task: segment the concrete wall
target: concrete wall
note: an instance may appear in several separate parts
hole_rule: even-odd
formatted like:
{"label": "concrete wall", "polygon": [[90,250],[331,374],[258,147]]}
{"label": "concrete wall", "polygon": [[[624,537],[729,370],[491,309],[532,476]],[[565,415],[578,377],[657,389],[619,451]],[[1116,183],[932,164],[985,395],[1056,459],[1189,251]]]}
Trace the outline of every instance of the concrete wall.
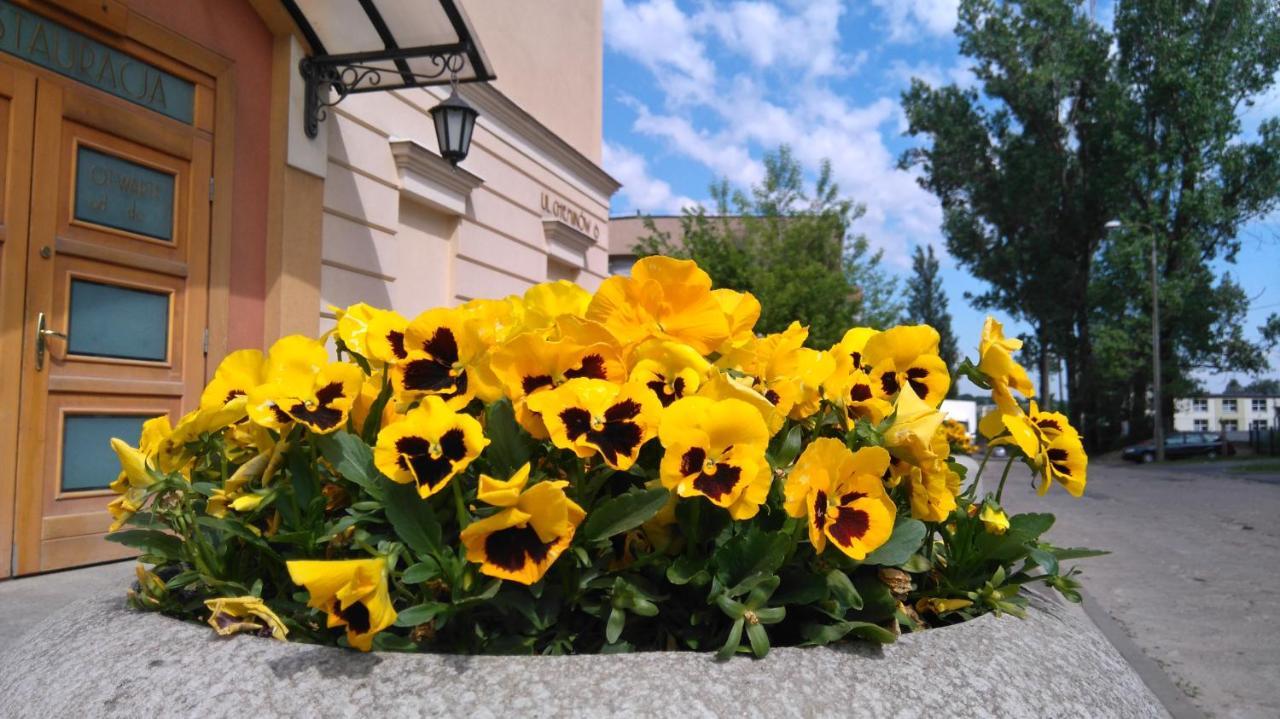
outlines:
{"label": "concrete wall", "polygon": [[603,52],[602,7],[600,0],[538,0],[534,2],[514,2],[510,0],[462,0],[462,5],[498,77],[493,85],[584,155],[598,163],[601,157]]}

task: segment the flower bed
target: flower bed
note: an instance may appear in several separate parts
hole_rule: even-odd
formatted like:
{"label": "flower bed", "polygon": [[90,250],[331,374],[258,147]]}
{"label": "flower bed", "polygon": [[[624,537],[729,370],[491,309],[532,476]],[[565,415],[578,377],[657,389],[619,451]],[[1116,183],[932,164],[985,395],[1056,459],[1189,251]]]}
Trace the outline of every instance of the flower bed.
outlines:
{"label": "flower bed", "polygon": [[[1040,537],[1054,519],[1048,514],[1005,515],[998,502],[1014,462],[1025,462],[1043,493],[1056,483],[1078,497],[1085,487],[1087,458],[1066,417],[1015,401],[1033,392],[1026,373],[1011,357],[1020,345],[988,319],[976,362],[949,369],[937,355],[938,334],[930,327],[854,328],[834,348],[807,348],[801,325],[760,337],[752,331],[761,308],[751,295],[718,288],[691,262],[653,256],[637,263],[631,277],[609,277],[594,295],[566,282],[546,283],[518,296],[429,310],[412,319],[359,304],[340,312],[336,330],[327,338],[284,337],[266,353],[242,349],[223,360],[196,410],[171,427],[165,417],[147,422],[137,447],[113,439],[122,464],[112,539],[143,551],[133,605],[208,623],[220,634],[243,632],[371,650],[561,654],[685,648],[765,656],[772,645],[819,645],[855,637],[887,644],[904,632],[960,622],[990,611],[1023,614],[1022,586],[1040,581],[1077,600],[1076,581],[1058,563],[1094,552],[1053,547]],[[983,497],[953,458],[939,406],[954,371],[991,390],[999,410],[982,419],[983,435],[1012,449],[996,491]]]}

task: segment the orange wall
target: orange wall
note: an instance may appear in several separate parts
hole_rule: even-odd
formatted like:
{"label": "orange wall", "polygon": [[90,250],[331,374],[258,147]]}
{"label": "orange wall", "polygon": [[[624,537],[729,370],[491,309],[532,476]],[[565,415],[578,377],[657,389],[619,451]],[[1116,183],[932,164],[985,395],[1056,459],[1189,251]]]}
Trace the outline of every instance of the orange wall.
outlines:
{"label": "orange wall", "polygon": [[131,9],[235,62],[235,119],[231,246],[231,273],[229,283],[229,305],[228,350],[262,346],[264,337],[265,267],[265,241],[267,228],[269,115],[273,36],[258,15],[245,0],[125,0]]}

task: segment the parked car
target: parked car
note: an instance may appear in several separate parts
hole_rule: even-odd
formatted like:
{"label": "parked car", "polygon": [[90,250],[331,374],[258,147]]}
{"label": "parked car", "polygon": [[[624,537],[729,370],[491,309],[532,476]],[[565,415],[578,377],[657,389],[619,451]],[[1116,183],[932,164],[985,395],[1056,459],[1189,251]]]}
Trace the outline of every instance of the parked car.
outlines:
{"label": "parked car", "polygon": [[[1166,458],[1173,459],[1194,456],[1202,456],[1210,459],[1220,456],[1228,456],[1235,453],[1234,447],[1222,435],[1211,433],[1189,432],[1187,433],[1176,433],[1166,436],[1164,444]],[[1155,460],[1155,446],[1153,441],[1124,448],[1121,455],[1123,459],[1136,462],[1150,462]]]}

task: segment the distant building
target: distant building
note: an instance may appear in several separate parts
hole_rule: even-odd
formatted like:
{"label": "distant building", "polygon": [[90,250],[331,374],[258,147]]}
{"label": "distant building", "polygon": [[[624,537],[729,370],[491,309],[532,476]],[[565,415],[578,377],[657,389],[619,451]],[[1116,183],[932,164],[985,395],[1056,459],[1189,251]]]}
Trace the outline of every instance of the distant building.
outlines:
{"label": "distant building", "polygon": [[1238,391],[1219,394],[1207,394],[1175,399],[1174,427],[1175,431],[1224,431],[1228,433],[1245,432],[1254,428],[1280,427],[1280,396]]}
{"label": "distant building", "polygon": [[[636,249],[642,239],[651,235],[652,231],[645,226],[645,220],[650,218],[658,231],[669,235],[672,243],[677,247],[682,245],[683,235],[682,215],[649,216],[632,215],[628,216],[609,217],[609,264],[609,274],[629,275],[632,266],[639,257]],[[732,227],[741,227],[742,216],[730,216],[706,215],[709,221],[727,222]]]}

